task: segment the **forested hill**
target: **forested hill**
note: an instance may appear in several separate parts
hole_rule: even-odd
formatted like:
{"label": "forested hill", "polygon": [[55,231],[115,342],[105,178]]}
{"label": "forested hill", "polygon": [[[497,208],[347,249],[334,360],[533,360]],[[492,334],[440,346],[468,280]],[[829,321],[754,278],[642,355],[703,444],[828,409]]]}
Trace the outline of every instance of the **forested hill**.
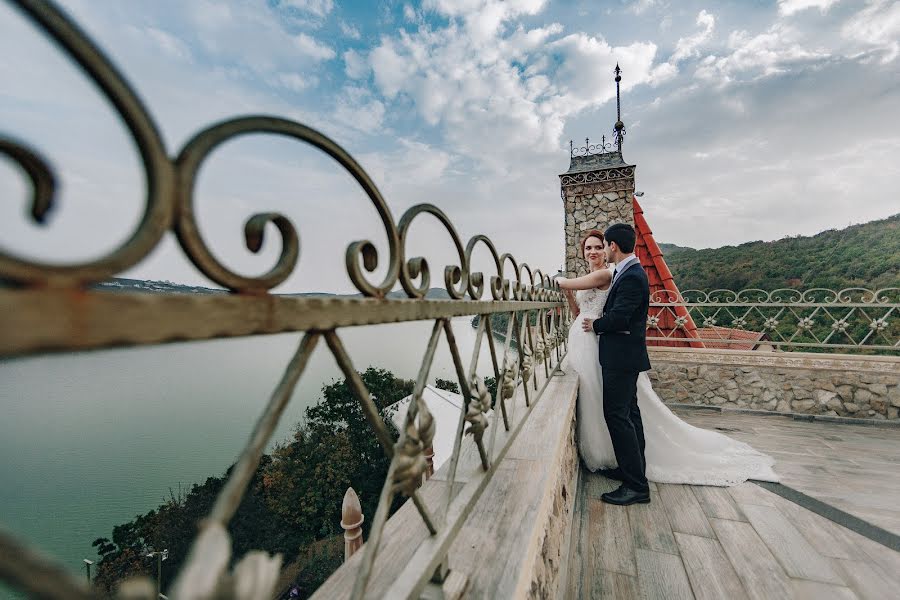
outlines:
{"label": "forested hill", "polygon": [[771,242],[751,242],[735,246],[699,250],[668,244],[659,244],[679,289],[734,289],[757,288],[769,290],[786,287],[805,289],[820,287],[835,289],[851,287],[875,288],[900,287],[900,214],[885,219],[848,227],[840,230],[829,230],[810,237],[790,237]]}

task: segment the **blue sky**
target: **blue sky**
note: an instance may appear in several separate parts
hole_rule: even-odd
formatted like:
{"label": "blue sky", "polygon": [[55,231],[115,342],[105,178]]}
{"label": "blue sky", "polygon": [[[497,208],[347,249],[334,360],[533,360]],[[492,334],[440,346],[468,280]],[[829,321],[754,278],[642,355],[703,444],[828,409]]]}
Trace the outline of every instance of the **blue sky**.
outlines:
{"label": "blue sky", "polygon": [[[66,0],[60,3],[114,60],[144,100],[173,156],[193,134],[218,120],[244,114],[276,114],[318,128],[346,147],[374,177],[397,220],[406,208],[421,201],[435,203],[451,217],[464,240],[479,232],[530,264],[553,270],[563,261],[563,215],[557,175],[568,167],[568,140],[609,135],[615,118],[613,66],[623,67],[623,119],[627,127],[624,157],[637,165],[637,188],[657,240],[703,248],[814,232],[900,213],[900,117],[900,3],[880,0],[781,0],[769,2],[466,0],[383,1],[301,0]],[[128,238],[142,211],[144,183],[141,165],[127,134],[89,82],[5,1],[0,12],[0,130],[30,142],[53,162],[62,183],[59,208],[46,228],[26,222],[26,184],[10,164],[0,162],[0,194],[13,200],[0,204],[0,238],[4,249],[52,261],[79,261],[104,254]],[[282,211],[298,226],[303,247],[299,269],[278,291],[348,290],[342,251],[354,239],[369,238],[384,251],[376,213],[355,184],[328,159],[293,141],[254,135],[223,147],[202,170],[196,201],[202,234],[222,261],[248,274],[266,271],[279,251],[275,234],[257,256],[242,247],[243,222],[255,212]],[[129,276],[196,282],[204,281],[169,238]],[[453,258],[451,240],[430,222],[417,223],[409,244],[431,260],[435,274]]]}

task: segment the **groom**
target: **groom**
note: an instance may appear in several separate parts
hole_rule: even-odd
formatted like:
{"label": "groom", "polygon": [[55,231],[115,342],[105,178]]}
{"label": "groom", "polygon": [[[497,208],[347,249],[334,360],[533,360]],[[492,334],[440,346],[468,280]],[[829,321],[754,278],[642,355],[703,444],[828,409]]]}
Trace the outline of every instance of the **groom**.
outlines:
{"label": "groom", "polygon": [[600,496],[604,502],[619,505],[650,502],[649,488],[645,473],[646,465],[644,457],[645,441],[637,398],[637,381],[639,373],[651,369],[646,344],[646,326],[649,304],[649,284],[647,276],[634,253],[636,234],[630,225],[619,223],[610,226],[605,233],[605,250],[608,260],[617,263],[602,316],[597,319],[583,318],[583,329],[587,332],[594,331],[599,337],[599,362],[602,369],[604,413],[619,468],[600,473],[623,482],[618,489]]}

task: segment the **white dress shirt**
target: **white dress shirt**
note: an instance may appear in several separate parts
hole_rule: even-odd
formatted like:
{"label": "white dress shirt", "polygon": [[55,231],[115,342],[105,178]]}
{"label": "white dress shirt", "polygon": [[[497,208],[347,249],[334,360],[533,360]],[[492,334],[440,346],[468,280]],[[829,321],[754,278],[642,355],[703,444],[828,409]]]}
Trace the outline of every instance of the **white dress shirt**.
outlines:
{"label": "white dress shirt", "polygon": [[611,283],[612,286],[622,274],[632,263],[638,260],[635,254],[631,254],[615,266],[615,275]]}

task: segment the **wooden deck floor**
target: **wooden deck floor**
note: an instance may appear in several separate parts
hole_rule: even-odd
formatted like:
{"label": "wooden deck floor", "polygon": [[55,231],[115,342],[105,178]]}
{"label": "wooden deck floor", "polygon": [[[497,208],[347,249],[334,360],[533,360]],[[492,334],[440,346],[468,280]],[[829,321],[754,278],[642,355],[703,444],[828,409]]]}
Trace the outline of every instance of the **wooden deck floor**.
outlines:
{"label": "wooden deck floor", "polygon": [[677,414],[692,424],[709,429],[719,429],[735,438],[748,443],[776,458],[776,470],[782,478],[782,483],[900,536],[900,428],[885,428],[831,423],[795,421],[781,416],[764,416],[691,410],[682,410]]}
{"label": "wooden deck floor", "polygon": [[[651,484],[652,504],[617,507],[600,502],[600,495],[619,484],[599,476],[583,472],[577,498],[565,598],[758,599],[900,598],[900,554],[749,482],[733,488]],[[871,522],[880,521],[882,527],[893,522],[900,485],[900,469],[888,467],[897,462],[900,430],[793,421],[786,419],[734,414],[708,414],[685,410],[682,416],[697,426],[728,428],[728,433],[777,456],[776,470],[784,476],[784,483],[845,510]]]}

